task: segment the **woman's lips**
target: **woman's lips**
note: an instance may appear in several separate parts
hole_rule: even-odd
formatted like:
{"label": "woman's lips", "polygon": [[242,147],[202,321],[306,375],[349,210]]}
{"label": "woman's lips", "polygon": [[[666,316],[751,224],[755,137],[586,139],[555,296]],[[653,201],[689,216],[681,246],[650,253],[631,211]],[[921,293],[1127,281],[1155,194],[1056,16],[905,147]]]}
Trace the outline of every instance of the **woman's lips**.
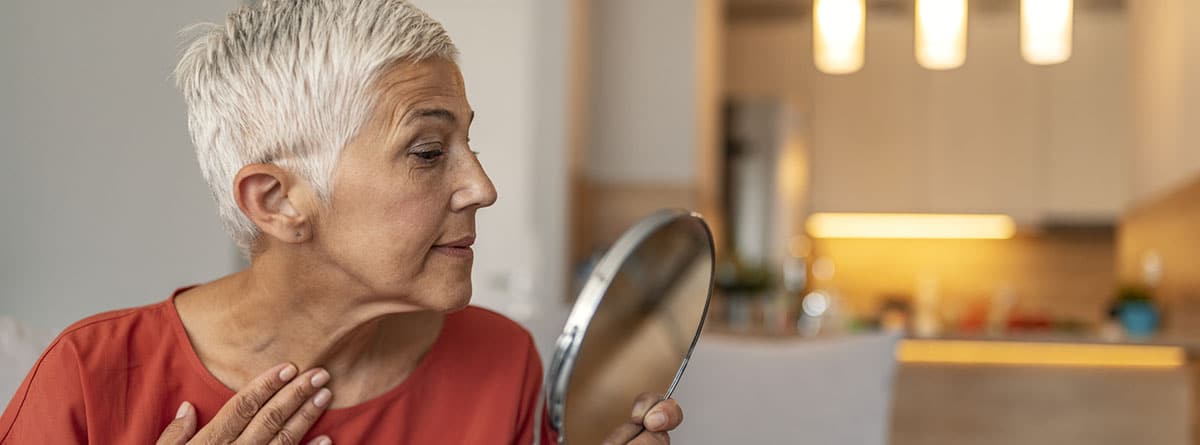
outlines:
{"label": "woman's lips", "polygon": [[453,246],[436,246],[432,249],[436,252],[456,258],[465,259],[473,259],[473,249],[468,246],[459,247]]}
{"label": "woman's lips", "polygon": [[474,235],[467,235],[449,242],[435,245],[432,249],[436,252],[460,259],[469,260],[473,258],[473,251],[471,247],[475,240]]}

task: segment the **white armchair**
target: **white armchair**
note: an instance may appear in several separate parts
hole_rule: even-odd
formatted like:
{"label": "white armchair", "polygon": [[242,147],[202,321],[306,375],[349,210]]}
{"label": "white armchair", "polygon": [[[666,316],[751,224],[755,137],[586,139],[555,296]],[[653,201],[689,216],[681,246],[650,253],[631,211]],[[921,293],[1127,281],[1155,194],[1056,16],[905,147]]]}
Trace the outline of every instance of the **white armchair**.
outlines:
{"label": "white armchair", "polygon": [[684,408],[685,422],[672,435],[672,442],[683,444],[752,444],[885,445],[888,440],[897,336],[878,334],[830,338],[782,340],[705,334],[674,396]]}
{"label": "white armchair", "polygon": [[48,340],[37,334],[16,320],[9,317],[0,317],[0,413],[4,410],[15,392],[35,362],[43,348],[48,344]]}

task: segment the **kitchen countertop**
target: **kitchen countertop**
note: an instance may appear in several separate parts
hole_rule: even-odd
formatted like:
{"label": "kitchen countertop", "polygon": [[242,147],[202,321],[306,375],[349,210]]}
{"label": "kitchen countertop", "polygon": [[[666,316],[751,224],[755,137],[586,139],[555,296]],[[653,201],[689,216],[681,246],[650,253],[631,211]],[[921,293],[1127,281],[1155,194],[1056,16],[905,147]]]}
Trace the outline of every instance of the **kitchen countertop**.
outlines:
{"label": "kitchen countertop", "polygon": [[[1142,338],[1107,338],[1089,333],[1028,332],[996,335],[980,334],[953,334],[930,337],[907,336],[897,345],[897,360],[903,363],[946,363],[969,364],[1132,367],[1173,367],[1182,365],[1187,361],[1200,360],[1200,338],[1194,338],[1164,335]],[[705,326],[705,335],[736,337],[765,342],[784,342],[852,336],[856,333],[824,334],[813,337],[803,337],[794,332],[772,332],[761,329],[735,330],[721,323],[713,323]]]}

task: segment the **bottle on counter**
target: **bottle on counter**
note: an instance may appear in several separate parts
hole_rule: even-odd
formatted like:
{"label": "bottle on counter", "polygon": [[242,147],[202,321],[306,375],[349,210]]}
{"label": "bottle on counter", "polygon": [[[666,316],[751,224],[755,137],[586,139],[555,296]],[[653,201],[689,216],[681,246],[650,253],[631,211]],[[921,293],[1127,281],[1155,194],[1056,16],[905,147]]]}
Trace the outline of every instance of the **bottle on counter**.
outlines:
{"label": "bottle on counter", "polygon": [[1010,285],[1004,284],[997,288],[990,305],[987,320],[987,330],[989,335],[1002,335],[1006,330],[1011,313],[1016,304],[1017,298],[1016,290]]}
{"label": "bottle on counter", "polygon": [[915,301],[912,328],[912,335],[919,337],[935,337],[942,333],[942,322],[939,311],[940,303],[939,284],[936,276],[926,275],[918,278],[916,291],[914,295]]}

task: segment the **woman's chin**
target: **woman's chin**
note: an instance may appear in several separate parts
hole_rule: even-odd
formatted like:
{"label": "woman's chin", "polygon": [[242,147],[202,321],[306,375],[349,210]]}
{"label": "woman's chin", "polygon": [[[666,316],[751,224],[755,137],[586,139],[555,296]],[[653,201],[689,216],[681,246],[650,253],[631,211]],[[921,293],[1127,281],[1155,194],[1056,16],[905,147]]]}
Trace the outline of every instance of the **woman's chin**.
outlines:
{"label": "woman's chin", "polygon": [[471,299],[471,291],[469,287],[466,289],[456,289],[443,292],[432,301],[427,302],[427,306],[432,310],[445,313],[449,313],[458,311],[468,306]]}
{"label": "woman's chin", "polygon": [[459,311],[465,308],[469,305],[470,301],[469,295],[467,298],[463,299],[455,304],[444,309],[440,312],[447,313],[451,313]]}
{"label": "woman's chin", "polygon": [[377,289],[373,303],[382,305],[376,307],[388,312],[409,312],[428,311],[448,313],[460,310],[469,305],[472,297],[472,289],[469,280],[464,283],[450,286],[423,286],[395,288],[387,287]]}

